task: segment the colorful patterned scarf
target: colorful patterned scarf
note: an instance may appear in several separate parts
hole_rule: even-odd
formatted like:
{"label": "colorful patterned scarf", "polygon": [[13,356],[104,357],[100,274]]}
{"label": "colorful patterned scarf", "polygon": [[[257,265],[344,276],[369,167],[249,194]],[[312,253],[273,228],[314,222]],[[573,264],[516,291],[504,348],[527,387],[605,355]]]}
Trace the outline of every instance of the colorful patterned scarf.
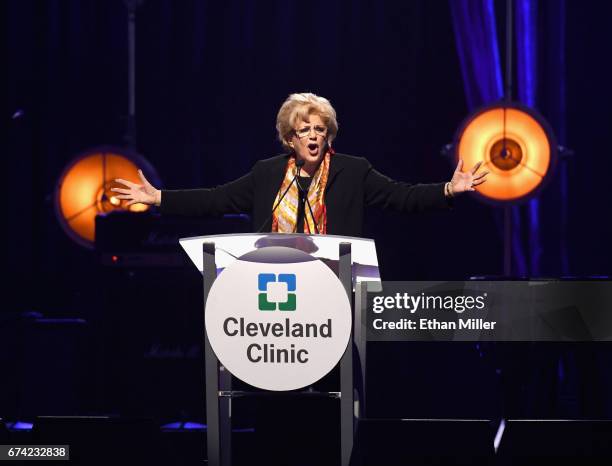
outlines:
{"label": "colorful patterned scarf", "polygon": [[[327,219],[324,195],[329,174],[330,160],[334,150],[329,148],[313,177],[307,194],[320,235],[327,233]],[[291,187],[276,210],[274,211],[272,225],[272,232],[293,233],[297,232],[297,219],[299,196],[297,181]],[[278,192],[273,205],[277,205],[279,198],[285,191],[297,173],[294,156],[289,158],[284,179]],[[307,204],[305,205],[304,220],[303,232],[308,233],[317,233]]]}

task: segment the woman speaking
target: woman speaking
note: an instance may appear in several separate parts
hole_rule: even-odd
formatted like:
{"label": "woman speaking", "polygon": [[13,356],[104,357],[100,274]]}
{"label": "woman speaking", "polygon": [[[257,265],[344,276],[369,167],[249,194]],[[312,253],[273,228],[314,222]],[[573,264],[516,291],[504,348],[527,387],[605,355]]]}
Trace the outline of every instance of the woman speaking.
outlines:
{"label": "woman speaking", "polygon": [[[466,191],[471,191],[484,182],[487,172],[477,174],[480,163],[464,174],[460,160],[450,182],[435,184],[411,184],[395,181],[376,171],[366,159],[337,153],[332,148],[338,129],[336,113],[328,100],[310,93],[291,94],[282,105],[278,113],[276,125],[278,137],[288,153],[257,162],[249,173],[232,182],[211,189],[177,190],[157,190],[139,173],[142,184],[116,179],[125,187],[112,189],[130,205],[136,203],[160,205],[162,214],[175,214],[196,216],[232,213],[251,213],[255,231],[290,233],[298,232],[358,236],[362,235],[365,206],[378,206],[404,212],[412,212],[448,208],[452,197]],[[298,403],[290,398],[258,399],[256,406],[256,431],[260,441],[265,444],[274,438],[274,446],[267,449],[266,464],[335,464],[335,455],[329,454],[337,434],[333,423],[324,421],[330,419],[329,405],[315,405],[303,399]],[[296,450],[296,439],[307,440],[317,448]],[[310,431],[303,419],[317,419],[317,428]]]}
{"label": "woman speaking", "polygon": [[477,173],[480,163],[465,173],[460,160],[450,182],[430,184],[411,184],[392,180],[375,170],[366,159],[337,153],[333,149],[332,145],[338,131],[336,112],[327,99],[311,93],[299,93],[289,95],[279,110],[276,125],[279,140],[288,153],[256,162],[251,172],[236,180],[214,188],[186,190],[159,190],[152,186],[139,170],[141,185],[121,179],[115,180],[124,187],[111,189],[119,194],[117,198],[129,201],[127,206],[138,203],[160,206],[162,214],[200,216],[233,213],[250,213],[256,231],[291,233],[296,232],[361,236],[365,206],[377,206],[402,212],[415,212],[448,208],[452,197],[467,191],[474,191],[475,187],[485,182],[488,172]]}

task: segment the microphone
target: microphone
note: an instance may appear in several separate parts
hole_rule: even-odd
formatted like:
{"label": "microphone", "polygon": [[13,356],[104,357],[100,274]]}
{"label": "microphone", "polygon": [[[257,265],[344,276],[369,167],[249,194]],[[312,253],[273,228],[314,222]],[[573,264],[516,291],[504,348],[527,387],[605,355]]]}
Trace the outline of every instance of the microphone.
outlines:
{"label": "microphone", "polygon": [[[308,207],[315,230],[316,234],[320,234],[316,220],[315,220],[311,205],[308,198],[308,192],[304,192],[304,198]],[[307,220],[306,223],[308,225]]]}
{"label": "microphone", "polygon": [[296,157],[296,161],[295,164],[297,168],[296,174],[293,178],[291,182],[287,187],[280,197],[278,201],[271,211],[270,215],[260,227],[255,233],[261,233],[266,224],[270,221],[275,211],[278,207],[284,198],[291,187],[296,181],[299,176],[301,169],[305,164],[305,160]]}
{"label": "microphone", "polygon": [[[313,213],[311,205],[308,198],[308,193],[305,193],[305,198],[315,229],[316,234],[320,234],[320,232]],[[326,139],[325,142],[325,152],[327,152],[330,148],[331,150],[331,146],[328,139]]]}

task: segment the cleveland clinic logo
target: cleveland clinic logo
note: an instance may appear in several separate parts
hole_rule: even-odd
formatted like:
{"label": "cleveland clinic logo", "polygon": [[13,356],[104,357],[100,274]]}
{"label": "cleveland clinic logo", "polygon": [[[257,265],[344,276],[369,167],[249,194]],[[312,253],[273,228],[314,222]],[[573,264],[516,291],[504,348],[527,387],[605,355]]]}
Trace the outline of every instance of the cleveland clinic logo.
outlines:
{"label": "cleveland clinic logo", "polygon": [[258,276],[258,306],[260,311],[273,311],[277,310],[284,311],[296,311],[296,274],[283,274],[261,273]]}
{"label": "cleveland clinic logo", "polygon": [[224,269],[211,286],[206,302],[205,325],[210,344],[221,364],[234,376],[253,386],[267,390],[282,391],[299,389],[313,384],[336,366],[348,346],[352,325],[350,301],[342,284],[332,270],[324,263],[299,250],[277,247],[266,247],[249,252],[244,259],[240,258]]}

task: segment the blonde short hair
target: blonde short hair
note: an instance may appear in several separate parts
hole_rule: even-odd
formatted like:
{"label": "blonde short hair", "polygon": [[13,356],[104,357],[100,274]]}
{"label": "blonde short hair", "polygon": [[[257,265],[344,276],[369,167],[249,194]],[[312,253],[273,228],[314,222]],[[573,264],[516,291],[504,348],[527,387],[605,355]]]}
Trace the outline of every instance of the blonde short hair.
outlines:
{"label": "blonde short hair", "polygon": [[338,125],[335,111],[328,99],[316,95],[312,93],[295,93],[288,96],[282,105],[277,116],[276,126],[278,137],[280,141],[286,149],[291,150],[289,143],[292,134],[298,121],[309,121],[309,115],[319,115],[327,127],[329,145],[335,138],[338,131]]}

